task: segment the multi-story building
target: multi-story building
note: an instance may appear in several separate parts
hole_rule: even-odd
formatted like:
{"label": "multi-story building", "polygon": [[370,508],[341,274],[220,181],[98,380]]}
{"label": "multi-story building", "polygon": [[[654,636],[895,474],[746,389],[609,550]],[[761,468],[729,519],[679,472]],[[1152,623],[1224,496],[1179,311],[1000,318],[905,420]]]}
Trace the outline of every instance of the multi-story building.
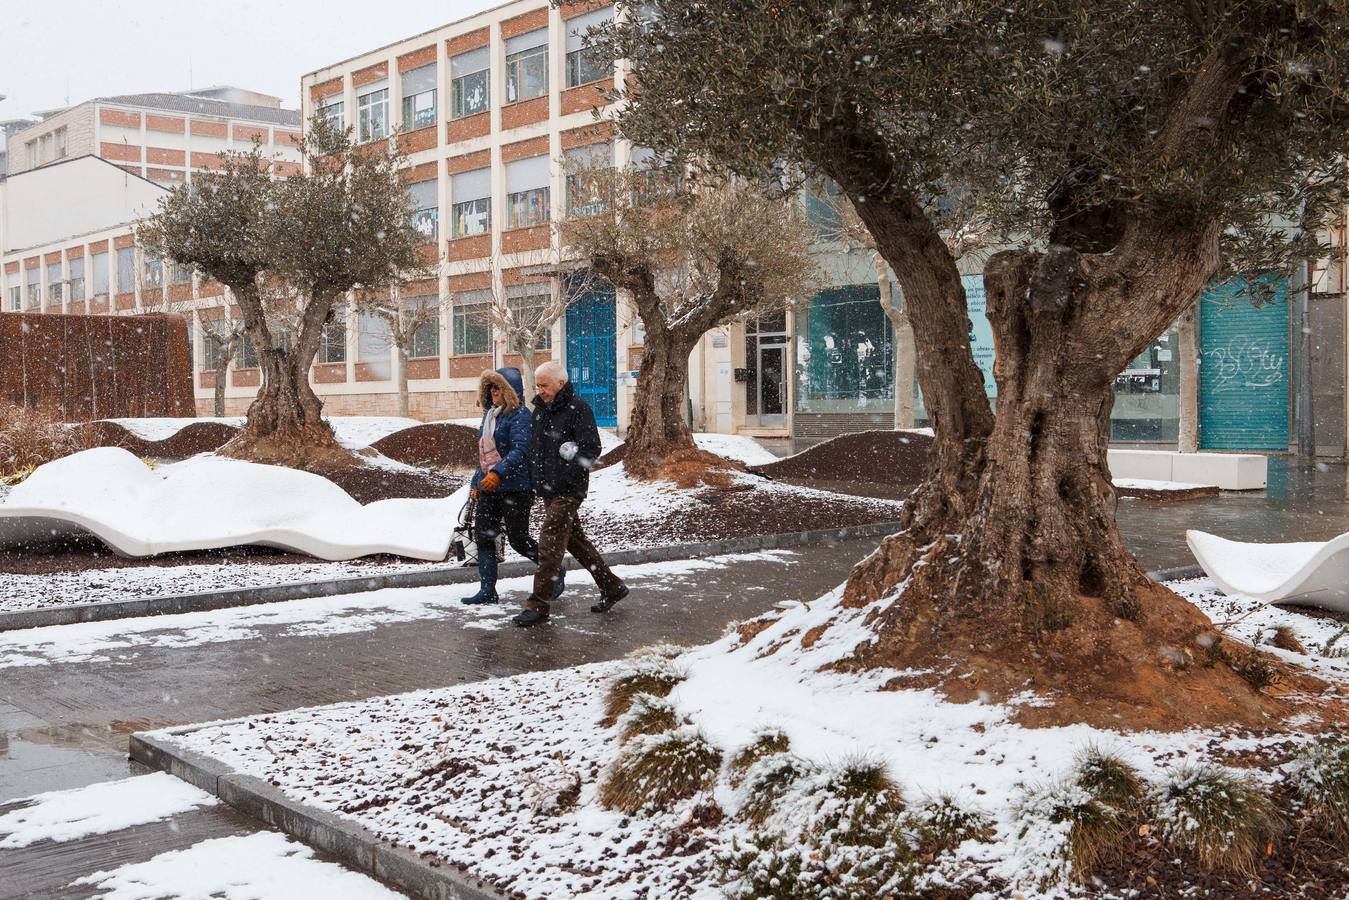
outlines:
{"label": "multi-story building", "polygon": [[192,314],[195,307],[220,308],[227,303],[222,286],[194,277],[192,271],[150,258],[134,245],[133,229],[174,185],[191,182],[195,173],[221,166],[225,151],[247,149],[257,141],[273,160],[274,171],[282,177],[299,169],[300,112],[281,108],[281,98],[230,87],[183,93],[155,93],[102,98],[42,114],[42,119],[9,133],[8,174],[0,180],[0,310],[99,314],[173,310]]}

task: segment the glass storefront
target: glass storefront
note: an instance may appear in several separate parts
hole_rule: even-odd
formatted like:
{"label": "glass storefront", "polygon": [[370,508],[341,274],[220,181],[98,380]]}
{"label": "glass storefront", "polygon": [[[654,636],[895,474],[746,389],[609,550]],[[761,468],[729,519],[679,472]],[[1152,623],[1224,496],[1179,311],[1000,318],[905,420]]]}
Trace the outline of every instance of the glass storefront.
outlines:
{"label": "glass storefront", "polygon": [[1179,395],[1179,343],[1177,329],[1173,326],[1146,350],[1130,363],[1116,379],[1114,385],[1115,401],[1111,417],[1111,439],[1115,441],[1174,442],[1178,440],[1180,400]]}
{"label": "glass storefront", "polygon": [[894,402],[893,333],[891,324],[880,304],[878,285],[872,283],[829,288],[817,294],[803,311],[797,313],[796,410],[804,412],[865,413],[893,411]]}

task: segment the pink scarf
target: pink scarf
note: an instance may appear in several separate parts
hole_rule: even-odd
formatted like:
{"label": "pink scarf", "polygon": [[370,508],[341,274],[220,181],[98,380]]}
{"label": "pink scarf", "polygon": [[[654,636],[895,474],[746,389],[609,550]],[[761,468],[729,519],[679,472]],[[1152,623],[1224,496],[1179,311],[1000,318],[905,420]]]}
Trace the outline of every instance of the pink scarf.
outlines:
{"label": "pink scarf", "polygon": [[500,462],[502,458],[495,444],[494,435],[497,417],[502,407],[494,406],[485,414],[479,440],[479,463],[480,471],[485,474],[494,466]]}

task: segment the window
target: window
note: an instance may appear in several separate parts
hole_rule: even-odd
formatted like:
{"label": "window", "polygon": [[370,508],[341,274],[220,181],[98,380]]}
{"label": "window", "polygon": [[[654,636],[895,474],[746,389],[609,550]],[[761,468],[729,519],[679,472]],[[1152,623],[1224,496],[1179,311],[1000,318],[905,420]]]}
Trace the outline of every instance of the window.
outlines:
{"label": "window", "polygon": [[171,283],[176,284],[190,284],[192,281],[193,273],[192,266],[180,263],[174,263],[171,272]]}
{"label": "window", "polygon": [[414,321],[418,323],[411,339],[408,355],[412,358],[438,357],[440,353],[438,304],[435,296],[405,298],[403,302],[405,319],[410,323]]}
{"label": "window", "polygon": [[12,311],[17,311],[22,309],[22,289],[21,285],[15,284],[10,287],[10,302],[9,309]]}
{"label": "window", "polygon": [[249,337],[245,336],[237,342],[234,363],[235,369],[257,368],[258,360],[254,346]]}
{"label": "window", "polygon": [[163,261],[156,257],[146,254],[144,261],[144,283],[146,287],[162,287],[164,282],[164,272]]}
{"label": "window", "polygon": [[412,224],[425,238],[428,242],[437,240],[438,234],[438,215],[439,211],[438,194],[438,180],[430,180],[414,183],[408,186],[408,193]]}
{"label": "window", "polygon": [[[200,356],[200,371],[216,371],[224,361],[223,356],[224,344],[223,335],[227,330],[223,321],[205,322],[202,328],[202,348]],[[247,343],[246,337],[240,342]]]}
{"label": "window", "polygon": [[134,292],[135,288],[134,248],[123,248],[116,250],[116,264],[117,290],[118,294]]}
{"label": "window", "polygon": [[403,116],[402,121],[405,128],[418,129],[434,125],[436,120],[437,100],[437,68],[435,62],[427,65],[402,73]]}
{"label": "window", "polygon": [[892,326],[879,302],[879,288],[874,283],[837,287],[822,291],[810,301],[807,311],[798,317],[796,409],[813,412],[878,412],[893,406],[894,390],[893,341]]}
{"label": "window", "polygon": [[612,7],[607,7],[573,18],[567,22],[566,47],[566,84],[568,88],[608,78],[612,72],[612,64],[600,56],[597,49],[590,46],[586,38],[588,29],[610,23],[613,15]]}
{"label": "window", "polygon": [[27,308],[36,308],[41,306],[41,270],[37,267],[26,270],[27,290],[26,288]]}
{"label": "window", "polygon": [[69,282],[69,301],[74,302],[82,302],[85,298],[84,267],[84,257],[79,257],[68,260]]}
{"label": "window", "polygon": [[344,115],[344,102],[338,94],[321,102],[316,111],[316,115],[328,124],[336,131],[341,131],[345,128]]}
{"label": "window", "polygon": [[465,292],[455,299],[453,310],[453,351],[455,355],[484,354],[491,351],[492,341],[490,318],[490,291],[485,291]]}
{"label": "window", "polygon": [[48,304],[60,305],[62,301],[63,287],[63,264],[58,260],[47,264]]}
{"label": "window", "polygon": [[391,351],[393,348],[389,321],[382,315],[363,313],[358,317],[357,328],[358,345],[357,350],[359,360],[376,378],[387,379],[392,375]]}
{"label": "window", "polygon": [[486,111],[489,107],[490,95],[489,67],[490,63],[489,48],[483,47],[451,58],[451,94],[452,100],[451,117],[456,119]]}
{"label": "window", "polygon": [[[507,288],[507,300],[513,317],[518,325],[527,328],[532,328],[540,321],[551,299],[546,285],[528,284]],[[543,331],[536,340],[535,349],[540,350],[552,349],[551,328]]]}
{"label": "window", "polygon": [[565,150],[567,206],[568,215],[592,215],[604,209],[610,199],[601,195],[601,186],[596,184],[592,172],[601,167],[613,167],[613,149],[611,144],[597,144]]}
{"label": "window", "polygon": [[545,95],[548,91],[548,74],[547,29],[541,29],[511,38],[505,42],[506,60],[506,103],[510,104]]}
{"label": "window", "polygon": [[507,199],[507,228],[527,227],[549,222],[549,159],[546,155],[508,162],[505,167]]}
{"label": "window", "polygon": [[54,157],[58,159],[63,158],[67,155],[67,130],[64,126],[55,130],[54,137]]}
{"label": "window", "polygon": [[491,226],[490,169],[485,168],[453,175],[451,185],[453,205],[452,210],[453,237],[464,237],[489,233]]}
{"label": "window", "polygon": [[45,163],[53,160],[53,135],[50,132],[39,139],[39,146],[40,162]]}
{"label": "window", "polygon": [[358,96],[358,141],[363,142],[375,141],[385,138],[388,133],[388,88],[381,88]]}
{"label": "window", "polygon": [[93,283],[93,291],[94,299],[106,299],[109,291],[109,269],[108,252],[93,253],[92,259]]}
{"label": "window", "polygon": [[320,345],[317,358],[320,363],[342,363],[346,361],[347,330],[345,306],[334,305],[331,320],[326,322],[323,328]]}
{"label": "window", "polygon": [[841,239],[843,235],[842,199],[841,192],[837,184],[831,180],[825,180],[820,183],[811,183],[803,194],[807,220],[814,228],[820,241],[832,241]]}
{"label": "window", "polygon": [[38,141],[35,139],[26,143],[28,158],[30,167],[36,167],[39,163],[39,158]]}

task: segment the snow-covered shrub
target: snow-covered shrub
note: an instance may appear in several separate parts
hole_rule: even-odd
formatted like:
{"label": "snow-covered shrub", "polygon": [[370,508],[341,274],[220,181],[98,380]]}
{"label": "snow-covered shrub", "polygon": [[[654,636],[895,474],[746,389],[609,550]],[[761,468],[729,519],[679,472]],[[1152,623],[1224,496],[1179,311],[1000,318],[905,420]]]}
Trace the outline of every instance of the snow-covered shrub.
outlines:
{"label": "snow-covered shrub", "polygon": [[1326,642],[1321,651],[1321,655],[1327,658],[1349,658],[1349,625],[1338,631]]}
{"label": "snow-covered shrub", "polygon": [[1309,747],[1299,754],[1291,767],[1290,781],[1310,812],[1326,830],[1332,832],[1349,842],[1349,744],[1332,744]]}
{"label": "snow-covered shrub", "polygon": [[1154,811],[1163,839],[1172,845],[1191,854],[1206,868],[1252,873],[1256,859],[1274,833],[1278,817],[1271,802],[1254,781],[1210,764],[1182,768],[1156,792]]}
{"label": "snow-covered shrub", "polygon": [[904,809],[902,790],[883,761],[857,758],[798,782],[787,805],[794,808],[787,813],[817,845],[841,844],[873,846],[888,839]]}
{"label": "snow-covered shrub", "polygon": [[656,643],[637,648],[627,654],[628,660],[655,659],[672,660],[683,654],[688,648],[681,645],[666,641]]}
{"label": "snow-covered shrub", "polygon": [[1096,799],[1121,811],[1136,809],[1145,796],[1145,784],[1135,769],[1117,755],[1093,746],[1089,746],[1079,754],[1076,765],[1076,782]]}
{"label": "snow-covered shrub", "polygon": [[812,763],[789,753],[781,753],[767,757],[752,765],[747,772],[740,790],[739,816],[752,825],[759,826],[765,822],[801,778],[816,774],[818,770]]}
{"label": "snow-covered shrub", "polygon": [[953,850],[965,841],[985,838],[994,827],[993,819],[982,811],[964,807],[952,795],[940,795],[935,797],[928,797],[908,808],[903,820],[904,826],[913,836],[920,850],[928,856]]}
{"label": "snow-covered shrub", "polygon": [[789,737],[778,728],[759,732],[752,742],[735,753],[728,764],[728,777],[732,787],[739,788],[751,767],[761,760],[773,755],[787,752],[790,747]]}
{"label": "snow-covered shrub", "polygon": [[647,694],[657,697],[666,697],[676,685],[685,680],[685,674],[675,668],[664,658],[651,656],[634,659],[629,666],[611,678],[606,688],[605,701],[605,712],[606,722],[611,724],[629,708],[634,697],[640,694]]}
{"label": "snow-covered shrub", "polygon": [[896,829],[881,846],[858,847],[844,844],[822,845],[792,841],[781,835],[756,834],[747,842],[733,840],[731,850],[717,854],[718,877],[722,892],[732,900],[876,900],[880,898],[924,896],[914,889],[914,882],[921,873],[902,834]]}
{"label": "snow-covered shrub", "polygon": [[621,742],[626,742],[639,735],[657,734],[675,729],[680,722],[673,705],[663,698],[648,694],[637,694],[632,700],[627,711],[619,718],[617,723]]}
{"label": "snow-covered shrub", "polygon": [[631,813],[644,809],[667,809],[676,801],[688,798],[714,785],[720,769],[721,755],[699,731],[689,725],[674,731],[635,737],[625,748],[606,773],[600,784],[599,799],[605,807]]}
{"label": "snow-covered shrub", "polygon": [[1039,889],[1065,883],[1070,879],[1084,880],[1096,866],[1118,851],[1128,825],[1128,818],[1121,811],[1097,798],[1074,778],[1025,789],[1015,803],[1015,811],[1021,827],[1017,837],[1033,858],[1033,881]]}

